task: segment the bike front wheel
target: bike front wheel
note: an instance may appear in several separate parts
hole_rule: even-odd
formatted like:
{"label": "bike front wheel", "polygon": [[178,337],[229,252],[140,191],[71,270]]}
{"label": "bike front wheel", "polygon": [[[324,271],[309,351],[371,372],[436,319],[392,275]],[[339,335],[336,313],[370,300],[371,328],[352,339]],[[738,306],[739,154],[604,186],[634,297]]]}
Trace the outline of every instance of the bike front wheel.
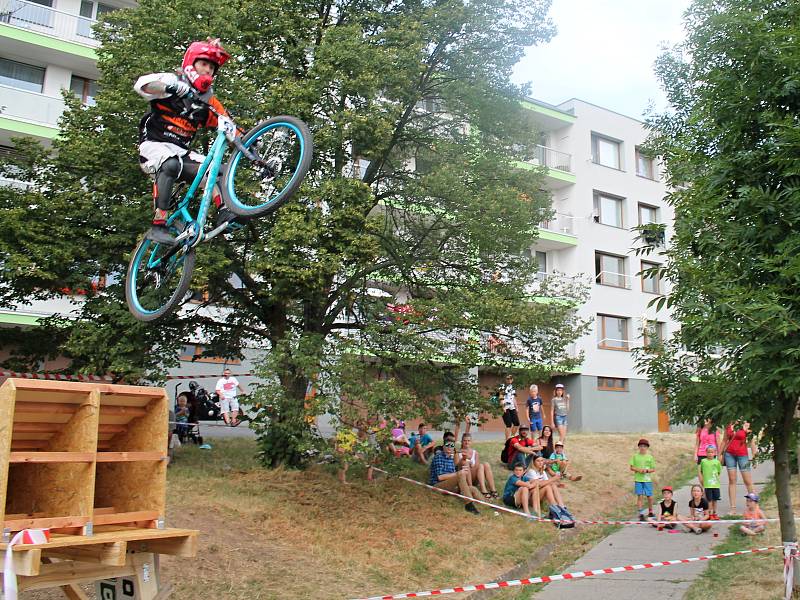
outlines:
{"label": "bike front wheel", "polygon": [[229,210],[240,217],[258,217],[272,212],[284,203],[298,190],[310,167],[313,151],[313,139],[307,125],[297,118],[289,116],[279,116],[259,123],[242,138],[242,145],[259,156],[263,160],[253,163],[238,149],[234,151],[225,167],[225,176],[221,190],[223,201]]}
{"label": "bike front wheel", "polygon": [[130,311],[136,319],[146,322],[162,318],[176,309],[184,300],[190,285],[196,257],[194,248],[174,247],[162,245],[145,238],[138,244],[129,264],[125,287],[127,303]]}

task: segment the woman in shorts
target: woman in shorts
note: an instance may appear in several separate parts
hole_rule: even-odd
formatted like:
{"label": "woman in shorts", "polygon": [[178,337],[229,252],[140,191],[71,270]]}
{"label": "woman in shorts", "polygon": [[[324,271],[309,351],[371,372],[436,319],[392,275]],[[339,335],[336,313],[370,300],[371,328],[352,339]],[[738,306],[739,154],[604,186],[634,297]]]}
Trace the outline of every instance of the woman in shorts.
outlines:
{"label": "woman in shorts", "polygon": [[751,466],[748,453],[749,448],[754,455],[756,453],[755,440],[751,439],[748,444],[748,439],[750,432],[750,425],[747,421],[726,426],[721,448],[724,463],[728,473],[729,484],[728,488],[730,509],[731,513],[736,513],[736,497],[737,469],[741,472],[742,479],[746,487],[748,493],[754,493],[755,489],[752,480]]}

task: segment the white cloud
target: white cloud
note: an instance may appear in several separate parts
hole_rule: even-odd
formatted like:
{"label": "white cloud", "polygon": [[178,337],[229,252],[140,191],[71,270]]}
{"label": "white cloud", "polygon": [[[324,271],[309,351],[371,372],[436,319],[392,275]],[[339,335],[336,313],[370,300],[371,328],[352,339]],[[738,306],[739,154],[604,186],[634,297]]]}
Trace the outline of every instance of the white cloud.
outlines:
{"label": "white cloud", "polygon": [[683,39],[681,16],[691,0],[554,0],[551,15],[558,29],[557,37],[543,46],[530,48],[515,70],[515,82],[531,82],[533,97],[555,104],[576,97],[640,119],[650,100],[663,109],[664,99],[653,71],[653,64],[663,44],[675,44]]}

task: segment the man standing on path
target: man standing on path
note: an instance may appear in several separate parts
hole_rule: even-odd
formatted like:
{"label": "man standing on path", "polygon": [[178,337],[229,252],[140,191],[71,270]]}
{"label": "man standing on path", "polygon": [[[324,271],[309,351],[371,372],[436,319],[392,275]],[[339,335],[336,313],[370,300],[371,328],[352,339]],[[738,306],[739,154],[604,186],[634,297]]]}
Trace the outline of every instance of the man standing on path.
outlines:
{"label": "man standing on path", "polygon": [[230,368],[224,368],[223,377],[218,380],[215,390],[219,397],[222,417],[226,424],[234,427],[239,425],[239,405],[237,397],[237,392],[246,393],[236,378],[232,376]]}

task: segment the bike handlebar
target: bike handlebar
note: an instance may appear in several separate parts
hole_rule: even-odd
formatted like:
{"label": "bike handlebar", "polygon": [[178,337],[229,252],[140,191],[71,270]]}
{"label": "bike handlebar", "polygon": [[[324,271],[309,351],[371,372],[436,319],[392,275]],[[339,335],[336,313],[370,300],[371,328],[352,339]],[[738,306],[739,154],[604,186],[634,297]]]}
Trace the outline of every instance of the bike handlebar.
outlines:
{"label": "bike handlebar", "polygon": [[[252,162],[258,162],[263,160],[258,154],[250,150],[244,146],[241,140],[241,135],[244,131],[236,125],[234,121],[234,125],[238,133],[234,139],[231,142],[246,158]],[[193,101],[205,106],[214,114],[218,117],[224,117],[229,118],[233,121],[231,117],[222,114],[216,110],[214,106],[198,97],[192,89],[186,96]]]}

